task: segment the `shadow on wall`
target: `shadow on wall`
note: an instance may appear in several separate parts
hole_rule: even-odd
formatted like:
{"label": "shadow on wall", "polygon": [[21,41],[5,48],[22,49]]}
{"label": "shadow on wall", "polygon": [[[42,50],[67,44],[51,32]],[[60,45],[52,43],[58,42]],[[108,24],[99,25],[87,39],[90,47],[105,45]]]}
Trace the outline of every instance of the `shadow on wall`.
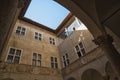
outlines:
{"label": "shadow on wall", "polygon": [[119,79],[116,75],[109,61],[108,63],[107,61],[105,69],[106,75],[106,79],[109,80],[119,80]]}

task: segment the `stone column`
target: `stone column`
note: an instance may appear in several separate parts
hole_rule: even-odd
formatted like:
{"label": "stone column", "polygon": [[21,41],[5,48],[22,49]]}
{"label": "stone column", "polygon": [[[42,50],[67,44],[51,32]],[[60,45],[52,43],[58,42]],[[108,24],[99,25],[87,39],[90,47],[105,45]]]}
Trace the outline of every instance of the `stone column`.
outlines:
{"label": "stone column", "polygon": [[2,53],[3,53],[8,42],[11,34],[12,32],[17,19],[18,19],[18,16],[21,10],[24,6],[25,5],[25,1],[28,1],[26,0],[11,0],[13,1],[9,0],[1,0],[0,3],[0,58],[1,60]]}
{"label": "stone column", "polygon": [[118,75],[119,77],[120,75],[120,55],[116,49],[115,48],[113,44],[112,45],[113,39],[110,35],[100,35],[102,36],[98,36],[95,40],[92,41],[96,42],[94,43],[100,46],[103,50],[109,61],[112,65],[113,68]]}
{"label": "stone column", "polygon": [[16,13],[18,2],[18,0],[11,0],[13,1],[9,0],[1,0],[0,3],[0,55],[1,53],[1,52],[5,43],[6,39],[7,36],[10,29],[10,27],[14,18],[15,13]]}

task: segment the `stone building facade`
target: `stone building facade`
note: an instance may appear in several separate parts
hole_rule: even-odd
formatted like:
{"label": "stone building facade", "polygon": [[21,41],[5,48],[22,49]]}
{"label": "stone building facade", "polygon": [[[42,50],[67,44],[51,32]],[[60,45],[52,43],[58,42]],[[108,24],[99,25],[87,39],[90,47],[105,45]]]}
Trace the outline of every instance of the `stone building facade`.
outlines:
{"label": "stone building facade", "polygon": [[1,64],[1,74],[0,79],[5,78],[12,78],[16,80],[38,80],[42,79],[51,80],[62,80],[61,72],[60,69],[61,69],[59,57],[58,51],[58,47],[56,47],[60,44],[58,43],[59,39],[55,34],[51,32],[34,25],[31,24],[21,20],[17,20],[16,24],[15,25],[7,45],[2,54],[2,56],[1,60],[3,61]]}
{"label": "stone building facade", "polygon": [[[105,54],[106,53],[102,47],[95,45],[94,41],[93,43],[94,38],[88,30],[75,30],[72,34],[62,41],[60,45],[58,46],[60,57],[62,69],[63,80],[115,80],[115,79],[119,80],[119,77],[111,65],[111,64]],[[106,27],[107,33],[108,34],[109,34],[114,38],[114,42],[113,44],[117,50],[119,53],[120,51],[120,46],[119,41],[120,41],[119,37],[114,34],[111,30]]]}
{"label": "stone building facade", "polygon": [[[117,79],[118,80],[119,78],[114,71],[109,62],[107,57],[104,55],[105,53],[103,49],[93,43],[94,38],[90,32],[85,28],[86,29],[80,29],[81,27],[85,27],[85,25],[74,16],[73,15],[57,33],[56,33],[32,24],[26,21],[18,19],[15,25],[7,45],[4,49],[4,51],[1,56],[1,60],[2,60],[0,67],[0,79],[2,80],[6,79],[21,80],[45,80],[43,79],[50,80],[88,80],[86,79],[95,80],[113,80]],[[113,32],[108,29],[107,28],[107,32],[113,36],[115,40],[114,44],[117,50],[120,51],[120,48],[119,39]]]}
{"label": "stone building facade", "polygon": [[[90,51],[86,49],[86,45],[84,43],[85,47],[86,54],[81,56],[82,57],[78,58],[78,54],[75,54],[73,57],[76,57],[69,61],[69,59],[72,59],[70,54],[71,52],[67,50],[65,54],[60,52],[65,51],[65,49],[59,49],[56,51],[59,51],[60,55],[59,56],[60,62],[58,62],[60,68],[60,64],[62,64],[60,70],[52,69],[49,64],[47,65],[43,63],[42,62],[42,66],[44,65],[44,67],[35,66],[32,66],[32,61],[27,61],[29,60],[27,57],[28,53],[25,53],[23,60],[24,59],[28,59],[20,61],[21,64],[19,64],[10,63],[8,57],[8,63],[6,63],[9,51],[10,51],[10,47],[16,48],[15,49],[11,49],[12,50],[16,52],[22,52],[21,48],[28,46],[26,45],[28,44],[24,42],[23,47],[20,43],[17,43],[19,40],[22,44],[23,41],[20,41],[21,37],[23,39],[21,40],[28,41],[23,36],[19,37],[18,38],[14,33],[16,30],[14,25],[17,24],[16,21],[19,22],[18,17],[18,16],[22,14],[22,18],[23,17],[25,10],[29,4],[31,0],[1,0],[0,3],[0,53],[0,57],[1,61],[0,66],[0,79],[3,80],[40,80],[45,80],[43,79],[52,80],[50,79],[57,80],[55,79],[62,80],[104,80],[119,80],[120,74],[120,56],[118,52],[120,52],[120,45],[119,41],[120,35],[120,27],[119,29],[120,23],[119,24],[120,18],[119,16],[120,12],[120,0],[108,0],[110,1],[104,0],[65,0],[67,1],[61,0],[54,0],[59,3],[68,9],[76,16],[83,21],[86,26],[93,36],[94,38],[93,42],[94,41],[98,46],[96,46],[96,45],[89,43],[95,47],[94,49],[90,47]],[[55,32],[57,32],[57,38],[61,32],[64,28],[64,26],[68,25],[72,20],[70,20],[66,25],[62,23],[62,28],[57,29]],[[64,43],[67,45],[70,43],[63,39],[59,39],[60,44],[59,47],[62,47],[62,43]],[[72,47],[70,45],[71,49],[68,49],[76,53],[73,49],[75,47],[77,43]],[[31,50],[35,50],[35,53],[41,54],[38,49],[33,49]],[[19,58],[23,58],[18,55],[16,61],[17,59],[16,63],[20,62],[19,61]],[[51,30],[47,29],[49,34],[51,34]],[[66,58],[65,61],[63,61],[63,56],[67,57]],[[71,41],[72,36],[70,39],[68,36],[68,41]],[[26,52],[30,49],[26,48],[25,48]],[[66,56],[68,52],[69,56],[69,58]],[[12,40],[13,42],[18,44],[14,44],[13,44]],[[78,50],[78,53],[80,53],[80,50]],[[17,37],[17,42],[13,40],[16,40]],[[33,42],[29,41],[31,42],[29,43],[35,43]],[[81,49],[78,44],[79,49]],[[33,52],[29,53],[31,54],[33,54]],[[46,28],[43,29],[46,31]],[[66,67],[63,65],[66,64]],[[53,36],[53,32],[52,30],[52,34]],[[31,39],[34,39],[32,38],[28,37]],[[16,46],[12,47],[13,45]],[[55,57],[59,54],[55,54],[57,55]],[[65,22],[66,24],[66,19]],[[65,62],[67,63],[62,63]]]}

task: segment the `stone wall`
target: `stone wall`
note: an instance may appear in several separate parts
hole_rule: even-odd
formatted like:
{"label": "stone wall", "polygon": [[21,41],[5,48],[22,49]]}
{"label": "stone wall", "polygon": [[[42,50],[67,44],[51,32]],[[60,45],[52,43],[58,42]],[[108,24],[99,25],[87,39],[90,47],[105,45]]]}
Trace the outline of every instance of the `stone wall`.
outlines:
{"label": "stone wall", "polygon": [[[50,57],[57,57],[58,61],[58,67],[60,68],[58,49],[57,46],[60,40],[59,41],[55,34],[46,30],[42,29],[41,28],[28,23],[20,20],[18,20],[15,26],[11,36],[9,40],[8,45],[6,47],[2,56],[2,61],[4,61],[5,63],[7,56],[8,52],[11,47],[14,48],[21,49],[22,51],[22,55],[20,60],[20,64],[24,64],[31,65],[32,63],[32,57],[33,53],[38,53],[42,55],[42,61],[41,63],[43,67],[51,67]],[[26,28],[26,32],[24,36],[20,35],[18,35],[14,32],[16,32],[16,27],[19,26]],[[42,39],[41,41],[37,40],[35,40],[34,35],[35,32],[40,32],[42,35]],[[55,39],[55,45],[50,44],[49,41],[49,37],[51,37]]]}
{"label": "stone wall", "polygon": [[0,80],[3,79],[7,78],[11,78],[15,80],[62,80],[61,70],[59,69],[55,69],[44,67],[38,67],[27,65],[15,64],[1,63],[0,64]]}
{"label": "stone wall", "polygon": [[81,41],[83,44],[84,48],[86,52],[86,54],[97,47],[92,41],[93,40],[93,36],[91,34],[88,30],[77,30],[75,31],[63,41],[61,43],[58,47],[59,48],[59,52],[61,61],[62,67],[64,67],[63,64],[62,60],[62,56],[66,54],[67,53],[69,57],[70,63],[71,63],[77,60],[78,58],[79,60],[79,58],[76,52],[75,51],[75,46],[79,44]]}

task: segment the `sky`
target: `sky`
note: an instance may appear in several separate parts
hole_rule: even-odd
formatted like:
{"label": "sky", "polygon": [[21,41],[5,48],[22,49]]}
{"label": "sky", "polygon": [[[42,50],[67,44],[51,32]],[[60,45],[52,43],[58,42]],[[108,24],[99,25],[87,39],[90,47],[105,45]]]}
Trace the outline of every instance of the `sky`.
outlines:
{"label": "sky", "polygon": [[69,11],[63,7],[53,0],[32,0],[24,16],[25,17],[30,19],[34,21],[44,25],[55,30],[65,18],[69,13]]}

